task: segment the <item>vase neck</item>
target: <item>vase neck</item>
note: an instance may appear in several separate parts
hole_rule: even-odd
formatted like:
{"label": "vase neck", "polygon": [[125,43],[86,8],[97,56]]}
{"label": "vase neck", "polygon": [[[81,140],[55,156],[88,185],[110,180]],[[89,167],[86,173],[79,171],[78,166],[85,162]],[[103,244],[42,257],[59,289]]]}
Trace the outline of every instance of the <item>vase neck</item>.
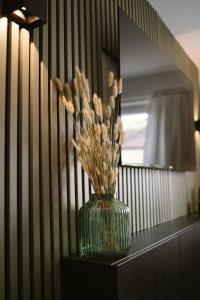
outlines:
{"label": "vase neck", "polygon": [[115,198],[115,194],[113,193],[109,193],[111,194],[91,194],[90,199],[93,200],[113,200]]}

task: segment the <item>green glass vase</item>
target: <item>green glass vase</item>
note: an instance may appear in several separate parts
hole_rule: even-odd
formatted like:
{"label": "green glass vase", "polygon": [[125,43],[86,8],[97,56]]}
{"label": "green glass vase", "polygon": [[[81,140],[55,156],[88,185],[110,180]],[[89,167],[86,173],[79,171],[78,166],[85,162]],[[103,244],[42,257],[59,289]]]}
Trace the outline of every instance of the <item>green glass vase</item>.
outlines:
{"label": "green glass vase", "polygon": [[92,194],[89,201],[79,209],[79,222],[80,226],[79,230],[80,234],[79,238],[80,244],[80,254],[83,256],[98,258],[103,258],[120,257],[124,256],[129,252],[130,248],[131,233],[130,230],[130,212],[128,206],[127,206],[114,197],[114,194]]}

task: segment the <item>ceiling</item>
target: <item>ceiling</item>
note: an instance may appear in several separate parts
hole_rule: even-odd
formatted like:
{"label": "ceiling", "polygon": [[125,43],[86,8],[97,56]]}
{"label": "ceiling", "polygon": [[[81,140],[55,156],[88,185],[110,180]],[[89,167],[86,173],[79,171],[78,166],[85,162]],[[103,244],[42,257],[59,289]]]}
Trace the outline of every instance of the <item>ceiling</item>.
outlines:
{"label": "ceiling", "polygon": [[175,36],[184,49],[185,51],[197,66],[200,71],[200,0],[147,0],[154,8],[158,14],[170,30]]}

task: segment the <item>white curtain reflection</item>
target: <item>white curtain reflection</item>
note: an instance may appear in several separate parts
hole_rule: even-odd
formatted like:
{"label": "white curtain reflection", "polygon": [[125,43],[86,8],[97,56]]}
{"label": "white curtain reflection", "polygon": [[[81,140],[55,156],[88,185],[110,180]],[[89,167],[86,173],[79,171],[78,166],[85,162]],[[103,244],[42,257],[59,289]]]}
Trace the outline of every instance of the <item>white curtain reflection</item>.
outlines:
{"label": "white curtain reflection", "polygon": [[144,164],[151,166],[167,167],[171,167],[182,170],[187,169],[195,169],[195,153],[194,130],[193,103],[192,92],[184,88],[177,88],[175,89],[169,89],[155,92],[151,97],[149,107],[149,112],[145,143],[144,152]]}

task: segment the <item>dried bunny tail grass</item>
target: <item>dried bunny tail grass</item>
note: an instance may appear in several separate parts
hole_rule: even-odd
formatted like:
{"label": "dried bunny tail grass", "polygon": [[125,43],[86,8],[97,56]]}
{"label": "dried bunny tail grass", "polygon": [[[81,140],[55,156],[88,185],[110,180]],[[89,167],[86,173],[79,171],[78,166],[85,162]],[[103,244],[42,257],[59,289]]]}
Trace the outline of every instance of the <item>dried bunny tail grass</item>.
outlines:
{"label": "dried bunny tail grass", "polygon": [[115,163],[117,156],[117,151],[114,149],[113,148],[112,155],[113,163]]}
{"label": "dried bunny tail grass", "polygon": [[96,174],[99,176],[101,176],[101,172],[100,172],[98,167],[95,167]]}
{"label": "dried bunny tail grass", "polygon": [[85,121],[88,125],[92,125],[92,118],[88,110],[87,109],[83,109],[82,111],[83,117]]}
{"label": "dried bunny tail grass", "polygon": [[112,89],[112,94],[114,98],[116,98],[118,94],[118,89],[117,80],[114,80],[113,86]]}
{"label": "dried bunny tail grass", "polygon": [[76,143],[74,139],[72,139],[72,143],[75,148],[79,154],[81,151],[81,150],[80,146]]}
{"label": "dried bunny tail grass", "polygon": [[98,124],[94,124],[94,128],[95,134],[99,137],[101,134],[101,126],[97,123]]}
{"label": "dried bunny tail grass", "polygon": [[82,83],[79,87],[79,93],[81,98],[83,99],[86,95],[85,91],[82,86]]}
{"label": "dried bunny tail grass", "polygon": [[106,126],[103,122],[101,125],[101,127],[102,137],[104,141],[107,141],[108,137],[108,131]]}
{"label": "dried bunny tail grass", "polygon": [[103,163],[103,170],[105,173],[107,169],[107,165],[104,161]]}
{"label": "dried bunny tail grass", "polygon": [[103,194],[105,194],[105,189],[102,185],[100,188],[100,192]]}
{"label": "dried bunny tail grass", "polygon": [[115,124],[116,130],[120,130],[122,121],[121,122],[121,117],[118,116]]}
{"label": "dried bunny tail grass", "polygon": [[116,177],[115,176],[115,172],[112,168],[111,171],[109,178],[109,185],[113,185],[114,182]]}
{"label": "dried bunny tail grass", "polygon": [[67,103],[67,100],[65,96],[61,94],[59,97],[60,101],[62,101],[64,105]]}
{"label": "dried bunny tail grass", "polygon": [[114,73],[113,72],[109,72],[108,77],[108,86],[110,89],[113,85],[114,77]]}
{"label": "dried bunny tail grass", "polygon": [[[91,180],[95,192],[100,193],[108,193],[114,191],[116,184],[116,178],[118,174],[118,170],[117,167],[120,155],[120,151],[119,151],[124,140],[124,129],[120,118],[115,119],[114,111],[116,104],[116,99],[117,95],[122,93],[122,79],[116,80],[112,71],[110,72],[108,77],[109,95],[109,103],[103,104],[103,102],[95,93],[92,98],[94,106],[93,109],[91,104],[90,106],[91,96],[88,80],[82,72],[76,66],[75,71],[75,77],[72,82],[64,84],[56,77],[55,82],[59,94],[59,98],[63,103],[67,112],[73,114],[74,114],[74,126],[76,134],[70,145],[76,149],[78,158],[83,168]],[[80,129],[76,128],[76,124],[82,114],[83,120],[83,125]]]}
{"label": "dried bunny tail grass", "polygon": [[97,94],[94,93],[93,96],[93,101],[94,105],[98,102],[98,98]]}
{"label": "dried bunny tail grass", "polygon": [[103,108],[103,115],[105,119],[110,119],[111,117],[112,112],[111,109],[110,105],[104,105]]}
{"label": "dried bunny tail grass", "polygon": [[75,66],[75,75],[77,82],[81,82],[81,73],[79,68],[77,67],[79,66]]}
{"label": "dried bunny tail grass", "polygon": [[123,80],[120,78],[118,82],[118,94],[122,94],[123,88]]}
{"label": "dried bunny tail grass", "polygon": [[109,103],[111,108],[114,109],[115,107],[115,98],[112,94],[109,99]]}
{"label": "dried bunny tail grass", "polygon": [[98,112],[98,116],[102,118],[103,118],[103,110],[101,98],[98,98],[98,106],[97,104]]}
{"label": "dried bunny tail grass", "polygon": [[114,146],[114,151],[116,151],[116,154],[119,150],[119,146],[120,145],[116,144]]}
{"label": "dried bunny tail grass", "polygon": [[94,110],[90,110],[90,114],[92,119],[92,123],[95,123],[95,114]]}
{"label": "dried bunny tail grass", "polygon": [[123,143],[124,141],[124,131],[120,131],[119,142],[120,147]]}
{"label": "dried bunny tail grass", "polygon": [[90,111],[90,106],[88,100],[86,96],[85,95],[82,99],[83,107],[83,109],[85,109],[89,111]]}
{"label": "dried bunny tail grass", "polygon": [[69,83],[65,83],[64,88],[65,93],[67,101],[72,101],[72,94],[71,89]]}
{"label": "dried bunny tail grass", "polygon": [[103,185],[106,192],[108,189],[108,183],[109,185],[107,176],[103,175],[103,179],[102,177],[103,181]]}
{"label": "dried bunny tail grass", "polygon": [[90,137],[86,137],[81,135],[79,137],[79,143],[80,141],[81,145],[85,145],[89,148],[91,145],[91,141]]}
{"label": "dried bunny tail grass", "polygon": [[79,96],[79,90],[76,78],[73,79],[73,83],[74,91],[76,96]]}
{"label": "dried bunny tail grass", "polygon": [[116,142],[119,136],[119,131],[116,125],[114,127],[114,141]]}
{"label": "dried bunny tail grass", "polygon": [[85,91],[87,88],[85,75],[82,73],[81,74],[81,80],[83,88]]}
{"label": "dried bunny tail grass", "polygon": [[55,83],[57,88],[59,91],[59,92],[63,92],[63,84],[60,79],[56,77],[54,80]]}
{"label": "dried bunny tail grass", "polygon": [[85,93],[82,83],[82,75],[78,67],[75,67],[75,76],[77,83],[79,91],[79,95],[83,98],[85,94]]}
{"label": "dried bunny tail grass", "polygon": [[88,97],[88,101],[89,103],[91,99],[90,98],[90,91],[88,79],[85,80],[86,86],[86,91],[85,89],[86,95],[87,99]]}
{"label": "dried bunny tail grass", "polygon": [[101,99],[97,97],[97,101],[95,96],[95,101],[94,103],[96,116],[97,115],[102,122],[103,119],[103,111]]}
{"label": "dried bunny tail grass", "polygon": [[65,97],[63,95],[63,99],[62,100],[64,105],[67,112],[71,114],[74,114],[75,111],[74,106],[72,102],[73,101],[67,101]]}
{"label": "dried bunny tail grass", "polygon": [[106,123],[107,129],[109,130],[111,126],[110,120],[107,120]]}
{"label": "dried bunny tail grass", "polygon": [[73,101],[76,112],[79,113],[80,109],[79,101],[79,97],[76,95],[75,95],[73,100],[75,101]]}
{"label": "dried bunny tail grass", "polygon": [[119,169],[117,167],[115,170],[115,180],[116,178],[117,177],[119,173]]}

